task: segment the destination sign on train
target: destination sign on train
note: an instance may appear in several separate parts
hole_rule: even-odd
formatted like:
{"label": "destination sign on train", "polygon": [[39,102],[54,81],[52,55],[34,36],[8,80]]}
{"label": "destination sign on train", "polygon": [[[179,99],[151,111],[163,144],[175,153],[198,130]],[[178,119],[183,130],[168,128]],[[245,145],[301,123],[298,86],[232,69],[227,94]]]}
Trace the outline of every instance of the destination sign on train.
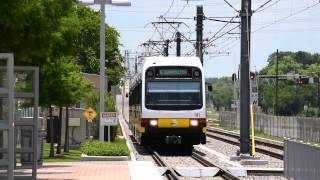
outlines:
{"label": "destination sign on train", "polygon": [[188,69],[183,68],[185,69],[180,68],[182,69],[173,69],[169,68],[171,69],[159,69],[159,75],[162,76],[190,76],[189,71],[188,73]]}

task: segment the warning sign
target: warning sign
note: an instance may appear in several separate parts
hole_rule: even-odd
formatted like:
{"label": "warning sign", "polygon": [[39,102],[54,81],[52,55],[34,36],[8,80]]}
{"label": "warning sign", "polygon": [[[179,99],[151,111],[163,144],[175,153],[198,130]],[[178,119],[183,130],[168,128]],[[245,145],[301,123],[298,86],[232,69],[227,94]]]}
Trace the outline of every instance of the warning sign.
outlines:
{"label": "warning sign", "polygon": [[258,105],[258,93],[256,93],[252,92],[251,95],[251,103],[254,105]]}
{"label": "warning sign", "polygon": [[87,121],[92,122],[92,121],[97,115],[96,111],[90,107],[86,109],[83,114],[84,116],[87,120]]}
{"label": "warning sign", "polygon": [[117,119],[117,113],[115,112],[102,112],[100,116],[101,123],[106,126],[114,126],[118,124]]}

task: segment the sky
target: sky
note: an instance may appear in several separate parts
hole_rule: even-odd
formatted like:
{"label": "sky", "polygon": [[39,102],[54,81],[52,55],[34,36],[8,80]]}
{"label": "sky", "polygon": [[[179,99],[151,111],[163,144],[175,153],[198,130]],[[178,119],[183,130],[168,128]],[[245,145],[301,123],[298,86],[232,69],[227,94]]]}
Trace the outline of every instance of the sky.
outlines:
{"label": "sky", "polygon": [[[241,4],[241,0],[227,0],[234,8],[230,7],[224,0],[152,0],[131,0],[131,7],[106,6],[106,23],[114,27],[120,32],[121,50],[128,50],[132,58],[138,53],[146,51],[141,44],[149,40],[159,40],[171,38],[176,30],[167,25],[162,27],[158,25],[158,29],[162,35],[152,26],[151,22],[162,21],[158,17],[162,16],[167,17],[168,21],[179,21],[184,23],[180,25],[179,30],[185,36],[191,39],[196,39],[195,27],[196,5],[203,5],[204,13],[206,17],[233,17],[239,15],[235,10],[240,10]],[[252,71],[258,71],[267,65],[267,60],[269,55],[279,49],[279,51],[305,51],[313,53],[320,53],[320,4],[319,0],[271,0],[268,4],[254,13],[252,17],[251,54],[250,67]],[[238,71],[240,60],[240,47],[239,28],[235,28],[232,34],[228,34],[214,41],[209,48],[206,48],[206,53],[204,57],[204,68],[206,77],[218,77],[229,76]],[[218,30],[226,24],[224,23],[204,20],[204,39],[213,37]],[[182,42],[182,54],[193,52],[193,44],[189,42]],[[255,10],[270,0],[252,0],[252,10]],[[224,28],[217,36],[226,32],[238,24],[234,23]],[[170,55],[175,56],[175,45],[173,42],[170,46]],[[95,5],[91,8],[99,10],[99,6]],[[238,17],[233,21],[241,21]],[[129,62],[133,65],[134,59]],[[225,18],[222,20],[230,20],[230,18]]]}

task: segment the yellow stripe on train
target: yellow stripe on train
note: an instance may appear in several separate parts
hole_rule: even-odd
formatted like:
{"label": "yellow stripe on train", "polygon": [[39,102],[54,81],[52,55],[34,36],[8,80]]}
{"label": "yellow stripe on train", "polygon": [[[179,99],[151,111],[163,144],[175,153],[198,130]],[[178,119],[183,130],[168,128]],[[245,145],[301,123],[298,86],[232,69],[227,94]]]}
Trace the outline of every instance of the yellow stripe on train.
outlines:
{"label": "yellow stripe on train", "polygon": [[190,126],[189,123],[189,119],[185,118],[186,119],[180,118],[159,118],[158,121],[158,127],[161,128],[186,128]]}

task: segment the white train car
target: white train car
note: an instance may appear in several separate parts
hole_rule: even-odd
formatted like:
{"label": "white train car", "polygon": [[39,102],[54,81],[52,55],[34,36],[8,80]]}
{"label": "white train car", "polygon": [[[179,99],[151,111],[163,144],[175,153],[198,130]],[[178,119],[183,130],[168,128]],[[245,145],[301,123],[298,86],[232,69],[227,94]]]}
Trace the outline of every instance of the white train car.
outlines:
{"label": "white train car", "polygon": [[206,114],[205,91],[205,79],[201,62],[199,58],[195,57],[145,57],[141,73],[137,75],[131,85],[130,90],[129,102],[130,108],[130,113],[129,121],[130,127],[136,139],[142,144],[154,144],[159,143],[191,145],[200,144],[205,144],[206,140]]}

